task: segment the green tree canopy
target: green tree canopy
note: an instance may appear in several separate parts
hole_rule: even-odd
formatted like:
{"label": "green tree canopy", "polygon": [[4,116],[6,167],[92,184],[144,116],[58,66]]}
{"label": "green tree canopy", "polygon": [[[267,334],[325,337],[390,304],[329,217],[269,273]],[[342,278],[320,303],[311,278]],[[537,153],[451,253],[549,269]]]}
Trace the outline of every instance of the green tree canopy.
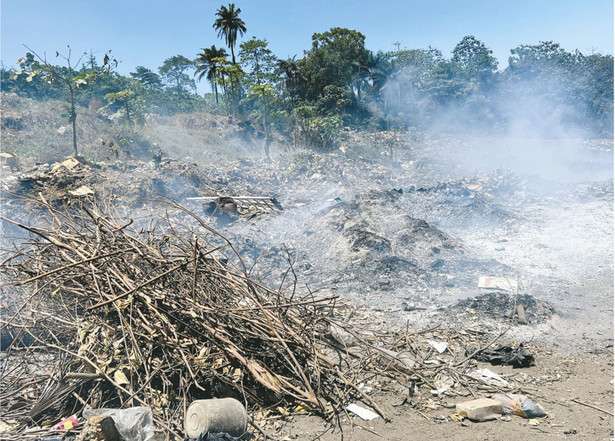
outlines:
{"label": "green tree canopy", "polygon": [[154,91],[158,91],[162,89],[163,84],[161,79],[159,75],[147,68],[142,66],[136,66],[135,71],[130,73],[131,77],[140,81],[144,88],[150,90]]}
{"label": "green tree canopy", "polygon": [[309,98],[314,99],[318,97],[322,97],[326,86],[333,85],[350,88],[360,75],[361,67],[369,65],[369,53],[365,47],[365,36],[358,31],[337,27],[323,33],[315,33],[312,37],[312,47],[302,64],[304,74],[308,82],[308,90]]}
{"label": "green tree canopy", "polygon": [[247,29],[243,20],[238,16],[241,12],[241,8],[235,8],[235,4],[231,3],[227,7],[223,5],[217,10],[216,15],[218,17],[215,21],[213,26],[218,32],[218,37],[223,37],[227,45],[231,49],[232,63],[236,64],[234,49],[238,35],[243,36]]}
{"label": "green tree canopy", "polygon": [[478,87],[485,88],[493,84],[498,65],[497,59],[492,55],[493,51],[485,46],[485,44],[472,35],[464,37],[454,48],[451,61],[458,66],[460,74],[470,81],[474,81],[478,83]]}
{"label": "green tree canopy", "polygon": [[195,61],[197,67],[195,73],[195,75],[200,81],[204,75],[212,86],[213,91],[215,92],[216,102],[217,104],[219,102],[217,85],[217,80],[219,68],[223,65],[227,55],[226,51],[222,48],[218,49],[214,44],[209,48],[204,48],[201,53],[197,54],[197,57]]}
{"label": "green tree canopy", "polygon": [[275,57],[269,48],[266,40],[257,39],[253,36],[250,40],[241,44],[239,55],[241,64],[248,73],[250,81],[258,85],[260,85],[267,80],[270,80],[274,70]]}
{"label": "green tree canopy", "polygon": [[181,55],[176,55],[165,60],[159,70],[161,76],[172,88],[172,89],[177,95],[182,96],[195,91],[196,87],[194,80],[190,76],[186,74],[186,71],[194,68],[195,62]]}

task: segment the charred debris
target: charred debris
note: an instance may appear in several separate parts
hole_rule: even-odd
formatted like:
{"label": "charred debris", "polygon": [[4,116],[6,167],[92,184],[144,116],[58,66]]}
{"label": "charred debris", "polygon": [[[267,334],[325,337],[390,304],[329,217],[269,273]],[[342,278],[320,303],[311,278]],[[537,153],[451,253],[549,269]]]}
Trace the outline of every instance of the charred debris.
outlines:
{"label": "charred debris", "polygon": [[[236,246],[211,221],[211,216],[232,221],[285,211],[276,196],[254,196],[248,184],[239,195],[201,196],[202,177],[190,164],[170,162],[149,181],[149,189],[133,182],[132,208],[140,208],[139,196],[147,196],[163,218],[132,217],[124,202],[128,193],[105,194],[95,176],[109,170],[91,171],[98,166],[73,159],[33,170],[4,185],[6,201],[33,216],[26,222],[16,209],[3,212],[3,230],[20,239],[5,247],[0,265],[3,287],[0,323],[2,351],[0,363],[2,440],[37,439],[54,433],[53,424],[86,409],[144,406],[152,409],[155,428],[168,439],[184,438],[182,418],[189,404],[197,399],[233,397],[245,404],[251,416],[250,429],[257,437],[264,437],[270,414],[311,413],[322,416],[324,423],[339,426],[349,403],[361,403],[383,418],[390,418],[379,404],[380,391],[403,390],[403,403],[418,411],[444,405],[459,397],[500,392],[525,392],[514,376],[503,382],[478,373],[475,359],[489,359],[489,350],[509,329],[528,317],[532,320],[544,319],[554,311],[546,309],[539,318],[535,300],[508,289],[456,304],[458,314],[480,309],[495,312],[502,325],[495,333],[475,327],[374,327],[378,312],[345,298],[333,289],[312,289],[299,280],[290,253],[286,249],[286,267],[276,288],[257,277]],[[407,233],[425,239],[413,247],[424,252],[423,258],[391,255],[395,243],[373,232],[367,215],[364,220],[339,227],[351,250],[376,264],[368,271],[389,272],[398,267],[439,269],[440,252],[463,254],[463,248],[444,232],[419,219],[407,219]],[[412,198],[421,193],[437,192],[475,204],[479,187],[493,182],[461,181],[431,188],[411,187],[404,192]],[[323,220],[349,219],[352,208],[368,208],[378,192],[366,192],[367,206],[357,197],[351,202],[334,204]],[[203,205],[204,210],[192,210],[161,195],[152,197],[157,188],[176,188],[178,178],[193,185],[185,187],[181,197]],[[497,347],[533,362],[534,356],[522,348]],[[394,204],[404,190],[384,192]],[[488,216],[510,216],[490,206]],[[506,191],[499,179],[490,190]],[[485,206],[477,202],[477,213],[484,215]]]}

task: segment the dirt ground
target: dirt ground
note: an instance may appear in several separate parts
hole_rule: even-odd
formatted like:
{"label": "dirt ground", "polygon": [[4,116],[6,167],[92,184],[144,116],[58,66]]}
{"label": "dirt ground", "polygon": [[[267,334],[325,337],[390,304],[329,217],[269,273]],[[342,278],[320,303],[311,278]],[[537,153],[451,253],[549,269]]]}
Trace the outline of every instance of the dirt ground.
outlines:
{"label": "dirt ground", "polygon": [[[326,432],[321,420],[315,417],[299,416],[284,419],[278,431],[268,431],[275,439],[330,440],[348,439],[357,441],[382,439],[389,440],[449,439],[458,441],[524,439],[546,440],[563,439],[584,441],[613,440],[613,416],[596,409],[613,413],[613,353],[611,348],[599,355],[589,354],[566,354],[544,348],[538,352],[536,366],[521,370],[526,374],[537,379],[535,383],[523,387],[549,414],[545,419],[529,420],[515,415],[504,417],[499,420],[478,423],[469,421],[455,422],[450,418],[455,412],[454,408],[439,406],[435,409],[416,410],[410,404],[401,404],[408,395],[408,390],[394,390],[374,394],[391,420],[387,423],[381,418],[367,422],[356,417],[342,418],[343,434],[332,427]],[[486,367],[501,375],[513,375],[518,372],[509,367],[495,367],[480,362],[480,367]],[[445,404],[451,405],[471,398],[449,398]]]}
{"label": "dirt ground", "polygon": [[[82,186],[122,203],[127,216],[143,223],[159,220],[161,208],[151,203],[152,195],[169,197],[200,213],[204,205],[186,199],[195,196],[274,196],[284,210],[238,217],[225,224],[212,217],[214,226],[232,241],[251,266],[251,276],[277,287],[291,262],[299,284],[320,292],[334,292],[372,312],[372,324],[378,328],[442,326],[462,331],[473,330],[494,337],[510,324],[510,297],[525,296],[529,324],[514,323],[498,343],[522,344],[536,356],[536,366],[519,369],[477,364],[514,381],[517,387],[547,411],[547,418],[530,421],[514,415],[486,423],[453,422],[454,404],[473,398],[457,392],[431,399],[428,389],[410,398],[408,389],[394,383],[374,383],[373,398],[391,420],[364,421],[356,417],[340,416],[341,428],[304,412],[255,416],[255,423],[276,440],[402,440],[425,439],[477,440],[534,439],[613,440],[613,140],[534,141],[519,139],[498,140],[437,137],[416,139],[397,133],[375,135],[351,133],[342,148],[331,152],[291,151],[275,145],[271,162],[247,146],[240,154],[225,157],[224,145],[233,135],[218,117],[215,122],[159,121],[147,134],[150,143],[172,142],[183,146],[167,150],[160,166],[134,159],[96,161],[50,175],[51,165],[24,156],[20,173],[3,169],[2,190],[60,199]],[[499,297],[476,286],[479,276],[502,276],[519,281],[519,291]],[[3,215],[20,215],[20,204],[10,198],[3,200]],[[15,238],[10,231],[3,231],[4,248]],[[14,132],[11,139],[21,140],[26,134]],[[172,135],[180,123],[184,125],[181,135]]]}

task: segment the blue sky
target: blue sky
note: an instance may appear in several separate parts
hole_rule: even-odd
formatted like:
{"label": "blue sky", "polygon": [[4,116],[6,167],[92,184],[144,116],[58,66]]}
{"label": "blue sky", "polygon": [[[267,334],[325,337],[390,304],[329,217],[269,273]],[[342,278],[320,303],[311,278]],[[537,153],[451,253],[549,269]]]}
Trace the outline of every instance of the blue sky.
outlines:
{"label": "blue sky", "polygon": [[[466,35],[474,35],[491,49],[500,62],[500,68],[506,67],[510,50],[521,44],[536,44],[540,41],[554,41],[569,51],[577,49],[586,54],[594,52],[613,55],[613,0],[388,0],[384,1],[348,0],[235,0],[248,29],[243,41],[253,36],[265,39],[276,56],[283,58],[294,55],[301,57],[304,51],[310,48],[312,34],[338,26],[358,30],[366,36],[366,46],[373,51],[394,49],[394,42],[400,42],[402,48],[426,48],[430,46],[441,50],[448,58],[456,44]],[[203,47],[224,46],[212,27],[217,7],[227,2],[204,0],[1,0],[1,61],[5,67],[12,67],[25,52],[24,44],[53,61],[55,50],[64,51],[69,44],[74,54],[91,50],[100,58],[108,48],[120,63],[117,71],[126,75],[140,64],[156,71],[166,58],[180,54],[192,59]],[[204,81],[199,86],[199,91],[210,91]]]}

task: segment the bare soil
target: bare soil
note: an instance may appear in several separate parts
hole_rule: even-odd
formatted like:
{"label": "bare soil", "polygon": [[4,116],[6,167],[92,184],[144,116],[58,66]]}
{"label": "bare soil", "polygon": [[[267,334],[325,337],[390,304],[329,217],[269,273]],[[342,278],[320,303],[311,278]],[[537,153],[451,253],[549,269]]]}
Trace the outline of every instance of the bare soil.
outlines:
{"label": "bare soil", "polygon": [[[533,379],[525,386],[534,401],[542,406],[549,415],[544,419],[530,420],[517,416],[504,417],[500,420],[476,423],[468,421],[454,422],[450,418],[455,412],[455,408],[444,407],[473,398],[451,398],[431,409],[409,404],[402,404],[408,397],[408,390],[396,390],[380,391],[375,394],[392,421],[387,423],[381,418],[367,422],[356,417],[342,418],[343,438],[357,441],[382,439],[391,440],[449,439],[459,441],[524,439],[547,440],[562,439],[592,441],[613,440],[613,417],[596,409],[613,413],[613,369],[613,357],[612,348],[599,355],[587,354],[570,355],[543,348],[537,352],[537,366],[523,369],[522,373]],[[342,433],[334,427],[325,427],[317,417],[297,415],[284,420],[277,431],[271,427],[268,432],[276,439],[289,439],[311,440],[321,435],[320,440],[338,440],[342,438]],[[479,367],[487,367],[500,375],[519,375],[518,371],[508,367],[496,367],[481,363]],[[581,402],[596,408],[588,407],[577,402]]]}

